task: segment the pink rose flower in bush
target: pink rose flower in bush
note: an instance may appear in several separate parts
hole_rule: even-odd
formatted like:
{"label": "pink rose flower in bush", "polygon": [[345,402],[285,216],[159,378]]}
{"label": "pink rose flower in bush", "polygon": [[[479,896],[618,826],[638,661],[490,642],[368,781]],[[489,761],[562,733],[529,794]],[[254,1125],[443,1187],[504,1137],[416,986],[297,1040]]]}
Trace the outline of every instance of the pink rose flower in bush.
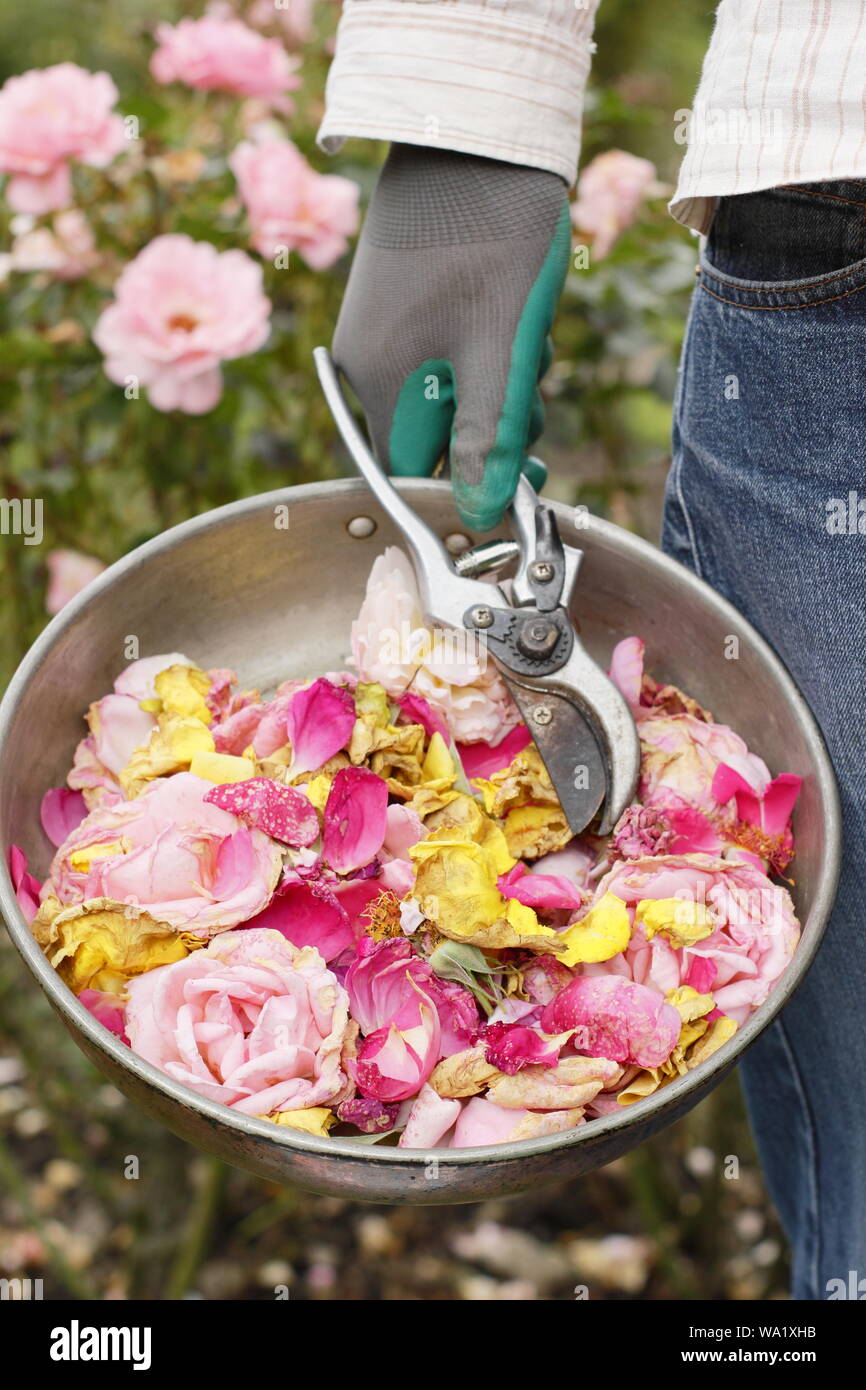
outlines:
{"label": "pink rose flower in bush", "polygon": [[282,854],[280,846],[259,830],[249,829],[234,816],[204,800],[214,784],[183,771],[152,783],[137,799],[92,811],[56,852],[41,896],[55,895],[65,905],[98,898],[136,905],[159,921],[204,937],[242,923],[263,909],[270,900],[281,870]]}
{"label": "pink rose flower in bush", "polygon": [[55,213],[50,226],[35,226],[30,215],[20,214],[13,220],[13,229],[16,233],[9,259],[9,269],[21,272],[42,272],[58,280],[76,280],[88,275],[98,264],[100,259],[90,225],[82,212],[75,207]]}
{"label": "pink rose flower in bush", "polygon": [[261,267],[241,250],[218,252],[214,246],[177,233],[157,237],[128,264],[115,284],[115,299],[100,315],[92,335],[105,357],[104,369],[111,380],[124,386],[130,379],[147,390],[150,401],[159,411],[178,409],[189,414],[204,414],[217,404],[222,394],[221,362],[251,354],[263,345],[269,334],[270,302],[263,293]]}
{"label": "pink rose flower in bush", "polygon": [[275,5],[274,0],[254,0],[245,17],[249,23],[262,28],[277,26],[289,47],[299,47],[311,37],[313,32],[313,0],[280,0],[279,6]]}
{"label": "pink rose flower in bush", "polygon": [[96,559],[73,550],[52,550],[46,556],[49,580],[45,603],[46,611],[53,616],[104,570],[106,565]]}
{"label": "pink rose flower in bush", "polygon": [[455,739],[468,744],[482,742],[495,746],[519,721],[519,714],[499,674],[476,635],[467,633],[435,634],[424,624],[414,572],[404,552],[391,546],[373,562],[364,601],[352,628],[353,660],[362,680],[380,683],[394,700],[410,687],[444,718]]}
{"label": "pink rose flower in bush", "polygon": [[7,200],[14,211],[39,215],[68,207],[72,197],[69,160],[76,160],[100,168],[107,166],[125,144],[122,118],[113,109],[119,93],[107,72],[91,73],[69,61],[43,69],[35,69],[9,78],[0,91],[0,171],[11,175],[6,191]]}
{"label": "pink rose flower in bush", "polygon": [[642,201],[656,189],[656,170],[651,162],[620,150],[610,150],[596,157],[582,170],[577,187],[577,197],[571,208],[572,221],[577,230],[593,238],[593,254],[598,260],[606,256],[619,236],[636,218]]}
{"label": "pink rose flower in bush", "polygon": [[296,64],[289,56],[278,39],[267,38],[236,18],[210,14],[197,19],[184,18],[175,26],[160,22],[156,30],[158,46],[151,58],[150,69],[154,79],[163,84],[179,81],[195,89],[225,91],[239,96],[276,98],[301,84],[295,70]]}
{"label": "pink rose flower in bush", "polygon": [[348,995],[314,948],[297,949],[277,932],[261,929],[228,932],[174,965],[158,967],[130,981],[125,1025],[132,1050],[199,1094],[249,1115],[337,1105],[354,1090],[344,1068],[343,1055],[354,1031],[348,1017]]}
{"label": "pink rose flower in bush", "polygon": [[341,175],[317,173],[290,141],[279,138],[264,137],[242,142],[234,151],[229,161],[250,219],[252,244],[261,255],[271,260],[283,249],[288,252],[296,250],[313,270],[326,269],[342,256],[348,247],[348,239],[357,231],[359,219],[359,186]]}

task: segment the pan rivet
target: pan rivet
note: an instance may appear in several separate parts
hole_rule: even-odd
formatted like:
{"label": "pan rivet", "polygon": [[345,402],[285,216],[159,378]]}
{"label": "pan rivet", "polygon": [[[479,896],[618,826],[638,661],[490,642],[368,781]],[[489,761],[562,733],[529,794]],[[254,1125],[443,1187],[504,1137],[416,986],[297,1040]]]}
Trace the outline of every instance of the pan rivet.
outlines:
{"label": "pan rivet", "polygon": [[472,543],[471,538],[463,533],[451,533],[444,538],[444,543],[447,550],[452,556],[458,556],[462,554],[471,547]]}
{"label": "pan rivet", "polygon": [[554,576],[554,566],[548,562],[542,561],[537,561],[532,564],[530,570],[532,578],[541,583],[548,583]]}
{"label": "pan rivet", "polygon": [[548,705],[539,704],[533,711],[533,720],[536,724],[544,726],[550,723],[553,717],[552,711]]}
{"label": "pan rivet", "polygon": [[476,607],[471,612],[472,623],[479,628],[486,628],[491,626],[493,622],[493,615],[490,609],[485,607]]}
{"label": "pan rivet", "polygon": [[347,529],[350,535],[354,538],[366,538],[372,535],[377,529],[377,523],[371,518],[363,515],[352,518],[347,525]]}

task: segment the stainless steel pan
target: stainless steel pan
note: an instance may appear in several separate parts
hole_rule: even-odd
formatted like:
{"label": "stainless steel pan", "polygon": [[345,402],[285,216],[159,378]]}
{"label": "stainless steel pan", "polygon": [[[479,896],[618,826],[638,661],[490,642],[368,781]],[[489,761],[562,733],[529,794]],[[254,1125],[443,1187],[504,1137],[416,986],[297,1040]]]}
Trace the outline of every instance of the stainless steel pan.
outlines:
{"label": "stainless steel pan", "polygon": [[[623,1154],[686,1112],[713,1088],[793,993],[815,954],[833,901],[839,865],[840,819],[834,778],[817,725],[787,672],[755,630],[708,587],[644,542],[610,524],[582,516],[579,530],[568,508],[554,507],[563,540],[585,551],[575,613],[587,651],[604,664],[618,638],[637,632],[647,641],[647,665],[655,675],[680,685],[739,731],[774,771],[793,771],[806,779],[796,813],[795,900],[804,929],[796,957],[774,993],[718,1055],[638,1105],[560,1135],[486,1148],[423,1152],[374,1147],[353,1140],[310,1137],[241,1115],[197,1096],[130,1052],[80,1006],[39,951],[18,909],[5,868],[0,867],[0,908],[27,967],[83,1051],[120,1090],[181,1136],[237,1166],[308,1189],[372,1202],[452,1203],[517,1192],[544,1181],[574,1177]],[[383,546],[400,540],[361,479],[291,488],[232,504],[178,526],[126,556],[51,622],[24,660],[0,705],[0,861],[13,841],[25,848],[36,876],[44,876],[52,851],[38,823],[41,795],[64,780],[88,703],[106,693],[125,662],[125,641],[135,635],[141,656],[180,649],[204,666],[233,666],[244,684],[268,689],[287,676],[313,674],[341,666],[370,563]],[[400,486],[411,507],[442,537],[461,531],[446,483],[411,481]],[[725,638],[739,638],[739,659],[725,660]]]}

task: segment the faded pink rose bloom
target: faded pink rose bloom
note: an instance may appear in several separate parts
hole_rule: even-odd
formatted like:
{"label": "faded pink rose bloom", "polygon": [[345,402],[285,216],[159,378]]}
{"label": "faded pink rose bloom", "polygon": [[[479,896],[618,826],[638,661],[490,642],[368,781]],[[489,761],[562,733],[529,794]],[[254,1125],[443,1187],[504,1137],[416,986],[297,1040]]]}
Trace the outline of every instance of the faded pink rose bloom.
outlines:
{"label": "faded pink rose bloom", "polygon": [[161,411],[180,410],[189,414],[205,414],[219,402],[223,387],[220,363],[254,353],[269,337],[270,302],[263,293],[261,267],[241,250],[218,251],[210,243],[196,242],[186,235],[170,234],[157,237],[128,264],[115,284],[115,300],[101,313],[93,331],[93,339],[105,356],[104,370],[111,380],[123,386],[131,378],[146,389],[152,405]]}
{"label": "faded pink rose bloom", "polygon": [[345,977],[353,1015],[365,1036],[359,1046],[357,1058],[348,1064],[361,1092],[386,1102],[403,1101],[415,1095],[441,1058],[466,1047],[478,1023],[478,1011],[468,990],[436,976],[427,962],[418,957],[404,938],[376,942],[366,937],[359,942],[357,954]]}
{"label": "faded pink rose bloom", "polygon": [[55,214],[49,226],[35,226],[31,215],[19,214],[13,221],[14,240],[8,262],[8,269],[22,272],[43,272],[58,280],[73,280],[88,276],[99,262],[99,255],[89,223],[79,208],[70,208]]}
{"label": "faded pink rose bloom", "polygon": [[280,98],[286,91],[300,87],[300,80],[295,71],[297,64],[286,52],[279,39],[265,37],[237,18],[208,14],[198,19],[183,18],[176,26],[161,22],[156,29],[158,46],[150,60],[150,72],[161,85],[179,81],[194,89],[222,91],[245,97]]}
{"label": "faded pink rose bloom", "polygon": [[760,795],[770,782],[770,772],[763,760],[751,752],[741,737],[727,726],[705,722],[690,714],[656,716],[641,721],[639,727],[642,755],[638,797],[643,806],[678,809],[689,805],[717,823],[722,817],[723,809],[713,791],[714,776],[722,762],[736,771]]}
{"label": "faded pink rose bloom", "polygon": [[277,26],[288,47],[299,48],[313,35],[313,0],[280,0],[278,7],[273,0],[254,0],[246,14],[247,22],[257,27],[266,28]]}
{"label": "faded pink rose bloom", "polygon": [[167,653],[137,660],[129,664],[115,681],[113,692],[90,705],[86,717],[90,732],[77,746],[67,781],[69,787],[82,792],[88,810],[113,804],[124,799],[117,776],[136,749],[146,744],[156,724],[155,716],[140,708],[140,702],[156,697],[155,676],[173,665],[191,666],[191,661],[181,653]]}
{"label": "faded pink rose bloom", "polygon": [[359,185],[339,175],[317,173],[290,141],[265,134],[254,140],[243,141],[230,156],[229,163],[238,183],[239,193],[250,217],[252,246],[264,257],[273,260],[280,251],[297,251],[312,269],[321,270],[332,266],[347,249],[349,238],[357,231],[359,219]]}
{"label": "faded pink rose bloom", "polygon": [[657,189],[656,169],[651,162],[620,150],[610,150],[596,157],[582,170],[577,187],[577,197],[571,208],[572,222],[578,231],[593,238],[592,249],[594,258],[601,259],[609,253],[618,237],[636,218],[642,201]]}
{"label": "faded pink rose bloom", "polygon": [[675,899],[709,909],[717,924],[711,934],[689,946],[676,947],[660,932],[648,942],[643,927],[636,927],[625,952],[600,965],[583,965],[575,968],[582,976],[620,974],[665,993],[683,984],[706,985],[712,971],[712,992],[718,1009],[741,1024],[767,997],[791,960],[799,938],[799,928],[789,894],[751,862],[722,859],[706,854],[657,855],[615,865],[598,884],[597,897],[609,891],[623,900],[631,911],[641,899]]}
{"label": "faded pink rose bloom", "polygon": [[89,814],[58,849],[42,891],[43,898],[53,893],[66,906],[98,898],[134,905],[180,931],[190,931],[204,938],[237,925],[259,913],[271,899],[283,864],[281,847],[262,832],[245,826],[236,817],[204,800],[214,784],[185,771],[154,781],[135,800],[97,809]]}
{"label": "faded pink rose bloom", "polygon": [[250,1116],[339,1104],[354,1091],[344,1068],[343,1055],[353,1033],[346,992],[312,946],[299,950],[277,932],[264,929],[227,932],[179,962],[148,971],[130,982],[125,1026],[133,1051],[200,1094]]}
{"label": "faded pink rose bloom", "polygon": [[571,981],[543,1010],[540,1027],[548,1034],[557,1034],[576,1029],[574,1043],[580,1052],[595,1057],[646,1067],[659,1067],[668,1057],[676,1044],[681,1028],[680,1014],[657,990],[618,976],[606,974],[597,976],[581,976]]}
{"label": "faded pink rose bloom", "polygon": [[374,561],[367,584],[365,599],[352,628],[353,661],[362,679],[380,683],[394,700],[410,687],[441,715],[455,739],[467,744],[482,742],[496,746],[519,721],[519,714],[493,662],[474,633],[435,633],[424,622],[414,573],[405,554],[397,547],[390,547]]}
{"label": "faded pink rose bloom", "polygon": [[46,557],[49,580],[45,603],[46,611],[51,615],[55,615],[107,567],[99,560],[72,550],[63,549],[49,551]]}
{"label": "faded pink rose bloom", "polygon": [[68,207],[73,195],[68,161],[75,160],[100,168],[107,166],[125,144],[122,118],[112,110],[119,94],[111,77],[105,72],[91,73],[69,61],[42,69],[34,69],[9,78],[0,90],[0,172],[12,175],[6,189],[7,202],[17,212],[39,215]]}

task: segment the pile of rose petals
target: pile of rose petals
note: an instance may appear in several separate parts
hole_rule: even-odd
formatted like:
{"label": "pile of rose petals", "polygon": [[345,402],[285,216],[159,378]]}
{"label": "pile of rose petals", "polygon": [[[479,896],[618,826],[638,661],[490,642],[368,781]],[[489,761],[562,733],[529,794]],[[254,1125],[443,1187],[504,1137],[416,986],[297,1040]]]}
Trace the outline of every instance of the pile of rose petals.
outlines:
{"label": "pile of rose petals", "polygon": [[794,854],[789,822],[801,779],[771,773],[740,737],[680,691],[643,673],[643,642],[629,637],[613,653],[611,673],[637,719],[643,754],[638,798],[607,839],[572,836],[546,771],[495,667],[474,637],[458,651],[424,626],[411,567],[393,548],[376,560],[352,635],[351,670],[286,681],[270,696],[239,688],[234,671],[204,670],[178,651],[134,661],[90,710],[65,786],[45,793],[41,824],[57,850],[41,886],[15,849],[10,864],[19,902],[47,959],[95,1017],[137,1053],[192,1090],[243,1113],[318,1135],[333,1133],[421,1148],[496,1144],[566,1130],[639,1101],[694,1068],[725,1044],[780,980],[800,935],[789,894],[776,882]]}

